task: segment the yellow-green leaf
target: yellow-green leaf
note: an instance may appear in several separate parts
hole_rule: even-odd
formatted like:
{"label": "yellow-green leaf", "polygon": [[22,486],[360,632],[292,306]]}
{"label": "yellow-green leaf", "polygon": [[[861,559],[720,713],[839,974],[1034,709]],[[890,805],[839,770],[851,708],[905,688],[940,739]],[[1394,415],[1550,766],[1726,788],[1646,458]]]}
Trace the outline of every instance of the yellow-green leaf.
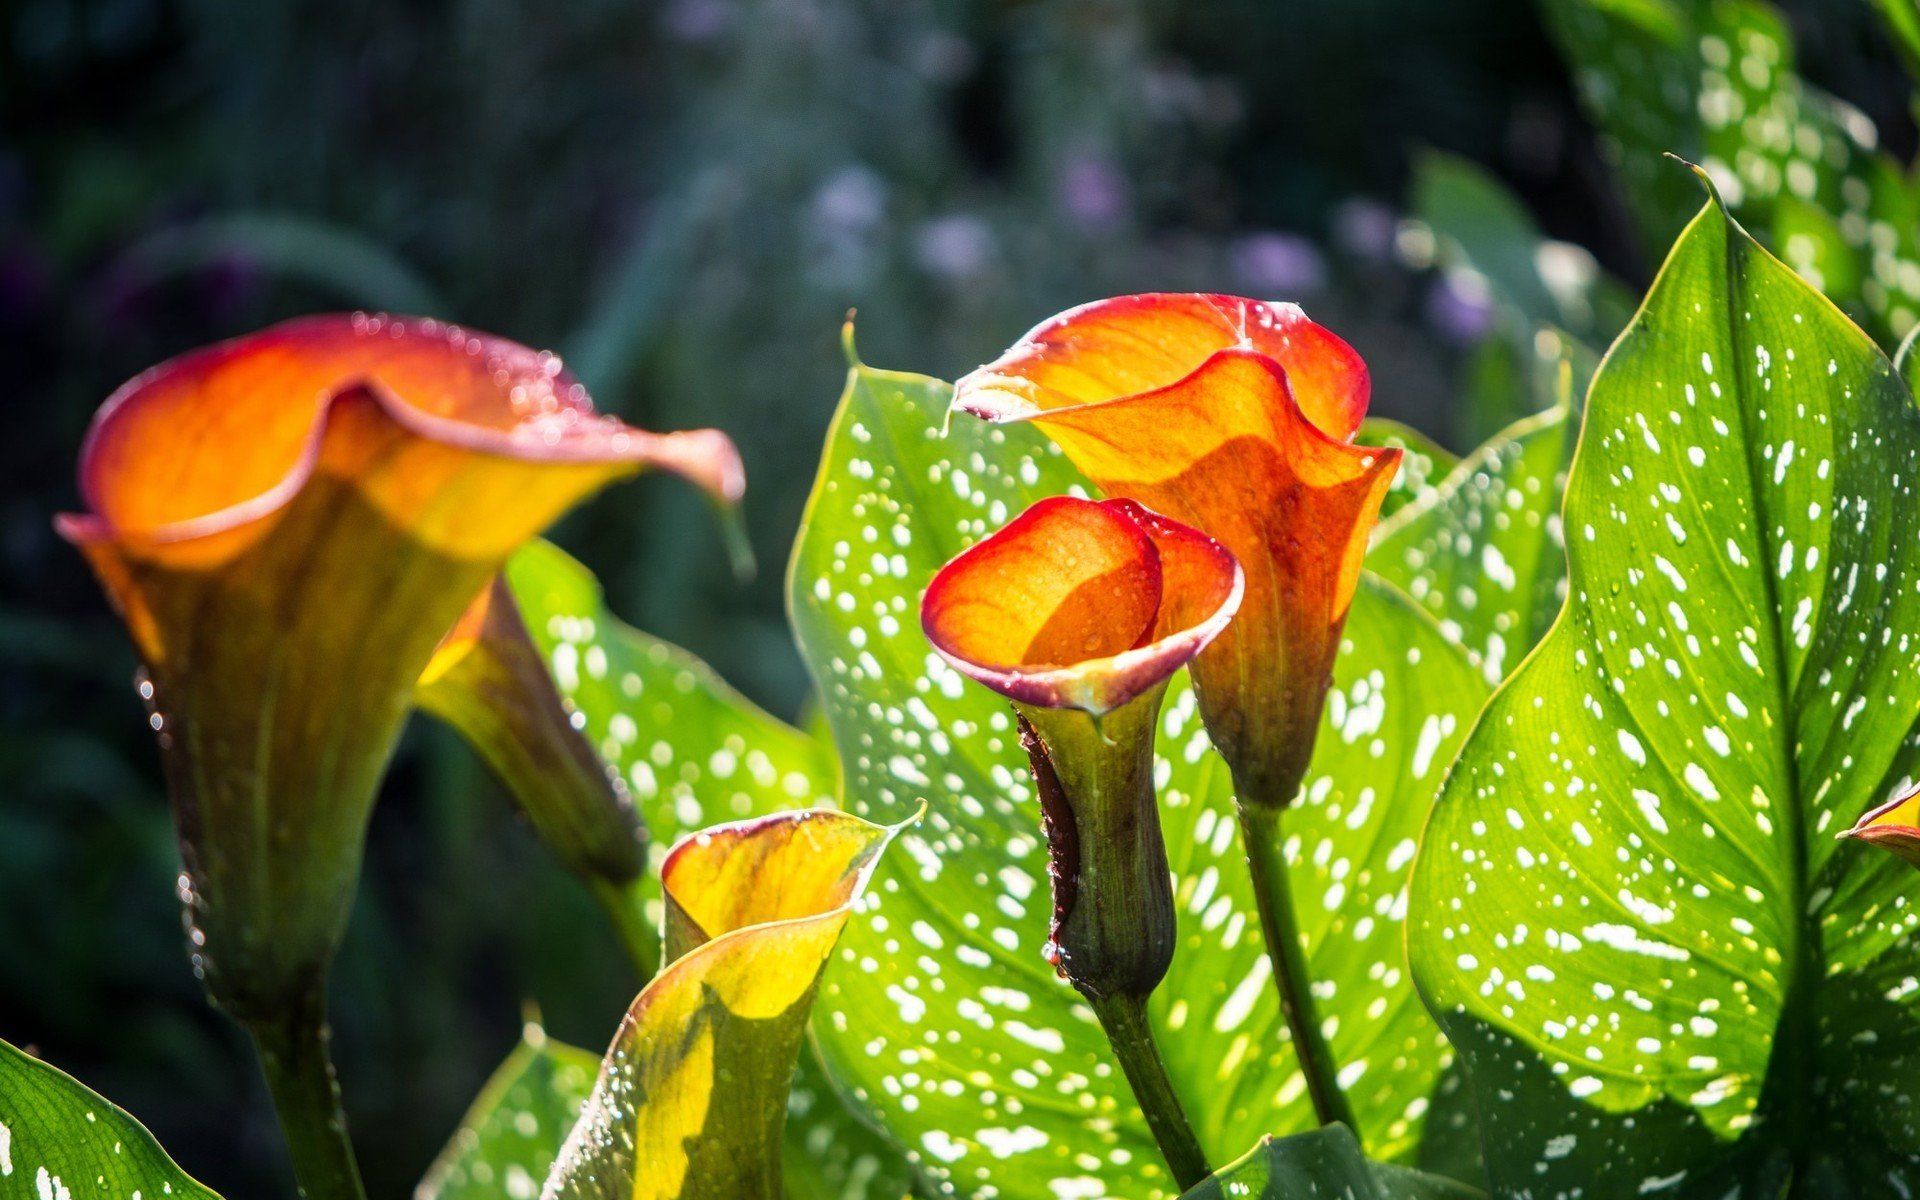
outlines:
{"label": "yellow-green leaf", "polygon": [[682,841],[666,859],[662,880],[670,911],[669,949],[682,951],[636,999],[605,1058],[595,1089],[559,1158],[544,1193],[551,1200],[779,1199],[781,1192],[781,1144],[791,1078],[820,975],[881,850],[895,831],[832,810],[806,810],[709,829]]}

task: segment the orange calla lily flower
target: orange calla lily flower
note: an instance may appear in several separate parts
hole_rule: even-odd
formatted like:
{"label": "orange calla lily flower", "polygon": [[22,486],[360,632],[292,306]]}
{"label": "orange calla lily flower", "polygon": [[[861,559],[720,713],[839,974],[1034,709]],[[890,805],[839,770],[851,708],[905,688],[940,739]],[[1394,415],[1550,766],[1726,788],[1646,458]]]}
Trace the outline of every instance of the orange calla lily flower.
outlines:
{"label": "orange calla lily flower", "polygon": [[1855,826],[1839,835],[1882,848],[1920,868],[1920,788],[1914,788],[1862,816]]}
{"label": "orange calla lily flower", "polygon": [[1132,498],[1219,539],[1246,570],[1246,599],[1239,616],[1194,664],[1203,718],[1233,772],[1242,803],[1276,810],[1291,802],[1304,776],[1368,535],[1400,459],[1400,451],[1352,444],[1369,399],[1368,370],[1353,349],[1292,306],[1216,295],[1148,294],[1096,302],[1043,322],[1000,358],[959,381],[952,408],[994,422],[1031,421],[1048,433],[1075,464],[1109,495]]}
{"label": "orange calla lily flower", "polygon": [[599,486],[652,465],[680,472],[723,501],[737,498],[743,483],[734,447],[717,431],[653,435],[595,414],[583,390],[551,355],[433,321],[341,314],[303,319],[177,358],[130,381],[98,413],[81,453],[80,487],[88,512],[59,518],[58,529],[83,551],[126,621],[142,660],[181,835],[196,964],[215,999],[244,1021],[262,1021],[315,994],[348,912],[373,793],[435,646],[514,549]]}
{"label": "orange calla lily flower", "polygon": [[1244,583],[1234,557],[1212,539],[1126,500],[1099,502],[1060,497],[1039,501],[1001,531],[960,555],[935,576],[922,602],[922,627],[938,653],[963,673],[1025,707],[1075,709],[1103,717],[1163,683],[1224,630],[1240,604]]}
{"label": "orange calla lily flower", "polygon": [[1104,1028],[1173,1171],[1184,1187],[1206,1176],[1206,1160],[1179,1107],[1145,1020],[1145,1001],[1169,970],[1177,938],[1172,890],[1153,781],[1154,726],[1168,679],[1225,630],[1241,602],[1245,580],[1232,555],[1215,540],[1128,500],[1090,501],[1060,496],[1036,503],[1004,528],[957,557],[935,576],[922,602],[922,626],[935,650],[958,670],[1013,701],[1041,809],[1055,905],[1046,956],[1088,1001]]}

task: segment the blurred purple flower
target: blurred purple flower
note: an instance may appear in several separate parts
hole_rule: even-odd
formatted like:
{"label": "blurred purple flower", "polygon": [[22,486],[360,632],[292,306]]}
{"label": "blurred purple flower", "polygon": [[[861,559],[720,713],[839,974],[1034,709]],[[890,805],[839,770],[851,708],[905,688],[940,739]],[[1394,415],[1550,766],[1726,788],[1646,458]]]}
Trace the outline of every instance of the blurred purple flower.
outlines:
{"label": "blurred purple flower", "polygon": [[1310,295],[1322,289],[1326,282],[1326,269],[1323,256],[1310,240],[1298,235],[1273,230],[1245,235],[1233,243],[1230,252],[1232,270],[1239,285],[1250,295],[1281,299]]}
{"label": "blurred purple flower", "polygon": [[728,32],[736,18],[735,6],[728,0],[673,0],[663,11],[662,22],[668,34],[681,41],[696,44],[710,42]]}
{"label": "blurred purple flower", "polygon": [[959,282],[975,278],[988,269],[996,251],[996,239],[988,223],[976,215],[960,213],[947,215],[928,221],[921,226],[915,237],[914,250],[917,261],[928,272],[951,282]]}
{"label": "blurred purple flower", "polygon": [[1398,221],[1392,210],[1380,202],[1364,198],[1354,198],[1341,203],[1333,216],[1334,239],[1345,252],[1370,263],[1385,264],[1392,261]]}
{"label": "blurred purple flower", "polygon": [[872,169],[856,163],[836,170],[817,188],[808,206],[807,235],[814,262],[813,273],[817,283],[832,289],[859,288],[874,270],[876,253],[883,238],[888,196],[885,181]]}
{"label": "blurred purple flower", "polygon": [[1483,278],[1474,272],[1446,271],[1436,281],[1428,293],[1426,303],[1427,319],[1438,332],[1451,340],[1465,344],[1476,342],[1488,333],[1493,323],[1494,311],[1491,295]]}
{"label": "blurred purple flower", "polygon": [[886,185],[877,173],[864,165],[853,165],[839,169],[822,183],[813,197],[811,206],[812,218],[821,232],[833,234],[863,234],[881,221],[885,215]]}
{"label": "blurred purple flower", "polygon": [[1110,230],[1124,219],[1128,205],[1127,185],[1116,164],[1104,156],[1082,151],[1068,158],[1058,177],[1058,204],[1064,215],[1074,222],[1092,231]]}

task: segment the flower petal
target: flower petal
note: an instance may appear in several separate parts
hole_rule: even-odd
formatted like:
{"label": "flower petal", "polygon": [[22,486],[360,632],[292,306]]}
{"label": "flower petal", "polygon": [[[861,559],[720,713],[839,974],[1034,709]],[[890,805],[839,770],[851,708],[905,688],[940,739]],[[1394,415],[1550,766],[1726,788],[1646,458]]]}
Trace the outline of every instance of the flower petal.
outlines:
{"label": "flower petal", "polygon": [[373,794],[435,645],[518,545],[601,485],[653,462],[693,475],[724,496],[738,492],[738,461],[722,434],[650,435],[593,415],[584,395],[551,361],[523,348],[426,322],[340,317],[311,318],[182,357],[134,380],[102,408],[83,452],[80,483],[93,512],[62,518],[58,528],[83,551],[124,617],[144,664],[183,846],[198,964],[214,997],[244,1021],[316,990],[349,909]]}
{"label": "flower petal", "polygon": [[639,994],[611,1045],[592,1096],[563,1148],[543,1194],[549,1200],[595,1200],[612,1195],[648,1200],[778,1196],[780,1187],[780,1150],[789,1084],[818,979],[881,850],[896,831],[830,810],[782,814],[699,833],[676,848],[665,867],[667,890],[679,914],[678,935],[670,917],[669,936],[686,950]]}
{"label": "flower petal", "polygon": [[666,896],[669,963],[714,938],[749,926],[797,919],[846,904],[859,889],[892,832],[833,810],[817,809],[775,815],[711,828],[680,841],[662,864],[661,881]]}
{"label": "flower petal", "polygon": [[1297,305],[1210,294],[1159,293],[1127,296],[1094,302],[1061,314],[1036,327],[1002,357],[964,377],[955,389],[954,408],[997,422],[1156,390],[1177,383],[1219,350],[1250,350],[1279,362],[1291,380],[1300,408],[1314,425],[1333,439],[1348,440],[1364,418],[1370,397],[1370,378],[1363,360],[1348,344],[1308,318]]}
{"label": "flower petal", "polygon": [[1862,816],[1855,826],[1840,835],[1884,849],[1920,868],[1920,788],[1914,788]]}
{"label": "flower petal", "polygon": [[[564,469],[558,475],[597,482],[651,465],[681,473],[723,502],[738,499],[744,480],[732,443],[715,430],[656,435],[595,414],[583,390],[551,355],[433,321],[356,315],[313,316],[181,356],[130,381],[101,407],[82,449],[80,485],[91,515],[65,518],[62,529],[76,540],[122,539],[186,564],[221,561],[257,537],[316,473],[351,476],[369,501],[424,541],[460,556],[499,552],[500,541],[516,544],[552,518],[544,496],[529,496],[522,512],[496,498],[485,514],[468,513],[465,502],[488,496],[448,494],[466,461],[477,457]],[[476,528],[498,535],[461,535]]]}
{"label": "flower petal", "polygon": [[1401,456],[1398,450],[1358,446],[1327,436],[1295,404],[1287,373],[1277,361],[1251,350],[1230,349],[1216,352],[1196,370],[1170,386],[1105,402],[1045,411],[1027,418],[1045,430],[1081,470],[1110,495],[1130,497],[1216,538],[1239,560],[1247,575],[1243,611],[1194,664],[1205,720],[1249,800],[1283,805],[1290,801],[1313,740],[1345,617],[1357,582],[1369,532]]}
{"label": "flower petal", "polygon": [[937,652],[960,671],[1017,702],[1105,714],[1164,680],[1221,632],[1239,605],[1243,581],[1232,556],[1211,539],[1127,501],[1098,502],[1058,496],[1036,503],[1002,530],[960,555],[935,576],[922,603],[922,626]]}

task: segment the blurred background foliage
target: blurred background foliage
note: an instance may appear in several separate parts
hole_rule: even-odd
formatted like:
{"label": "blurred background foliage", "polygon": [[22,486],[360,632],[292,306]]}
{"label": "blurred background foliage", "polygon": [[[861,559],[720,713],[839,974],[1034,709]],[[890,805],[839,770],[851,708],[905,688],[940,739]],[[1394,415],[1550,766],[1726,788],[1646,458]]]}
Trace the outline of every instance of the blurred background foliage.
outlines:
{"label": "blurred background foliage", "polygon": [[[265,1095],[235,1031],[207,1010],[181,951],[170,826],[123,636],[49,517],[77,502],[71,467],[89,415],[115,385],[164,356],[304,311],[363,307],[428,312],[560,351],[605,407],[650,428],[718,424],[742,445],[758,578],[736,581],[710,516],[686,489],[652,479],[614,491],[568,521],[558,538],[599,573],[624,616],[698,653],[776,713],[799,713],[807,684],[780,608],[780,576],[843,368],[836,334],[853,307],[868,362],[952,377],[1058,309],[1102,294],[1202,288],[1298,300],[1360,347],[1375,371],[1375,409],[1462,451],[1501,420],[1469,399],[1523,371],[1498,343],[1542,314],[1603,345],[1650,273],[1649,250],[1539,16],[1526,0],[1209,0],[584,0],[537,6],[498,0],[7,0],[0,4],[0,342],[13,369],[0,474],[0,1037],[36,1049],[143,1117],[189,1170],[230,1196],[287,1191]],[[375,818],[364,887],[333,994],[342,1074],[373,1195],[401,1195],[438,1148],[534,1002],[559,1038],[598,1048],[636,985],[584,898],[514,822],[483,772],[446,732],[416,721]],[[1899,163],[1913,158],[1901,56],[1866,0],[1805,0],[1785,6],[1806,78],[1864,110]],[[1553,250],[1505,290],[1500,256],[1545,234]],[[1579,284],[1609,273],[1626,286],[1532,295],[1557,272]],[[1486,273],[1448,269],[1463,249]]]}

